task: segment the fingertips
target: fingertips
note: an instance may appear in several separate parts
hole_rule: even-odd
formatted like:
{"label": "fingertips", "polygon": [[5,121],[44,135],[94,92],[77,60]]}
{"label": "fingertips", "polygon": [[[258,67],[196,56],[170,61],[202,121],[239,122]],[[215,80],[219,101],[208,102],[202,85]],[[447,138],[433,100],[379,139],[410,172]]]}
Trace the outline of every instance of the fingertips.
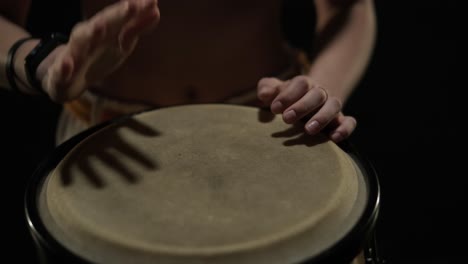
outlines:
{"label": "fingertips", "polygon": [[139,5],[138,1],[121,1],[121,2],[109,6],[105,8],[94,16],[90,21],[90,23],[97,24],[101,24],[106,29],[106,33],[112,35],[118,33],[122,28],[125,23],[134,16],[136,15],[139,9]]}
{"label": "fingertips", "polygon": [[159,21],[160,16],[160,12],[157,3],[157,1],[153,0],[142,0],[136,4],[136,10],[133,15],[132,18],[136,19],[137,20],[142,20],[147,21],[146,26],[148,26],[154,23]]}
{"label": "fingertips", "polygon": [[262,102],[267,103],[271,103],[271,102],[274,98],[276,94],[276,87],[264,86],[263,87],[259,87],[257,91],[257,96]]}
{"label": "fingertips", "polygon": [[291,124],[295,122],[298,118],[298,114],[297,113],[294,109],[289,109],[291,110],[286,110],[283,114],[283,121],[286,123]]}
{"label": "fingertips", "polygon": [[146,0],[143,6],[144,9],[153,11],[157,11],[158,10],[157,6],[158,8],[158,1],[156,0]]}
{"label": "fingertips", "polygon": [[310,135],[314,135],[321,131],[321,130],[324,126],[324,125],[316,120],[312,119],[310,121],[306,123],[305,128],[306,132]]}
{"label": "fingertips", "polygon": [[343,135],[342,132],[337,131],[335,132],[334,133],[330,135],[330,139],[336,143],[338,143],[345,139],[348,136]]}
{"label": "fingertips", "polygon": [[119,42],[120,46],[123,51],[129,51],[134,45],[137,41],[140,34],[142,34],[147,31],[154,27],[157,23],[156,16],[148,16],[146,17],[137,19],[131,22],[123,28],[119,36]]}
{"label": "fingertips", "polygon": [[143,3],[140,7],[137,12],[138,14],[135,16],[137,20],[141,20],[146,23],[138,23],[142,25],[142,28],[147,28],[154,25],[158,22],[159,22],[160,16],[160,11],[157,4],[157,1],[151,0],[145,0],[147,1],[143,1]]}
{"label": "fingertips", "polygon": [[274,101],[271,105],[271,109],[272,113],[277,114],[278,114],[282,113],[284,108],[285,108],[281,101]]}
{"label": "fingertips", "polygon": [[257,86],[258,88],[266,86],[274,87],[279,85],[283,83],[284,82],[278,79],[279,78],[270,77],[266,77],[259,80]]}
{"label": "fingertips", "polygon": [[115,9],[111,9],[112,7],[109,8],[109,12],[108,13],[109,17],[116,19],[121,18],[119,19],[127,18],[132,16],[137,12],[138,8],[138,2],[136,1],[130,1],[126,0],[128,1],[122,1],[119,6],[115,7]]}
{"label": "fingertips", "polygon": [[339,125],[335,128],[330,131],[329,134],[330,139],[336,143],[340,142],[347,138],[352,134],[355,129],[357,125],[356,119],[350,116],[341,116],[338,123]]}
{"label": "fingertips", "polygon": [[138,8],[138,10],[134,16],[124,25],[119,34],[118,38],[120,47],[124,52],[128,52],[136,44],[139,35],[144,33],[152,29],[158,24],[160,16],[156,1],[152,0],[143,1]]}
{"label": "fingertips", "polygon": [[257,87],[257,97],[263,102],[269,105],[279,92],[279,91],[278,87],[283,83],[282,81],[276,78],[266,77],[268,78],[263,78],[258,82]]}

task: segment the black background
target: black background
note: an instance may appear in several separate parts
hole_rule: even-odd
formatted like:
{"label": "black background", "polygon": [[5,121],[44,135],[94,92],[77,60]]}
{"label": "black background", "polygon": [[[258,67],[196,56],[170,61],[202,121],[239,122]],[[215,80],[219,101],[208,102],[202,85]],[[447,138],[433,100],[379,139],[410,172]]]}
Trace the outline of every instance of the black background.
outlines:
{"label": "black background", "polygon": [[[379,242],[384,256],[390,263],[462,263],[467,254],[466,249],[468,234],[466,225],[468,218],[464,216],[467,200],[466,165],[466,148],[461,126],[465,123],[462,92],[467,86],[462,76],[462,69],[466,69],[462,55],[461,37],[467,31],[462,25],[464,13],[459,1],[432,0],[428,1],[400,1],[376,1],[378,25],[378,36],[375,50],[368,70],[346,107],[346,112],[357,117],[359,125],[351,140],[374,165],[378,173],[382,189],[381,212],[377,228]],[[39,161],[52,150],[54,125],[61,107],[41,98],[25,98],[0,92],[0,115],[2,122],[0,133],[2,161],[1,191],[3,239],[2,258],[16,258],[13,263],[35,263],[33,259],[34,253],[23,216],[23,200],[24,186]],[[76,1],[35,1],[29,27],[31,31],[38,35],[51,31],[67,32],[78,17]]]}

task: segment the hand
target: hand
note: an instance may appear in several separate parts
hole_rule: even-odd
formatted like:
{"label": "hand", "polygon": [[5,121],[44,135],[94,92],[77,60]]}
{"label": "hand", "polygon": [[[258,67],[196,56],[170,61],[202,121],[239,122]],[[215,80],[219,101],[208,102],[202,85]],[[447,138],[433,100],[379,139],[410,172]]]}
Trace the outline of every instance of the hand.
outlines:
{"label": "hand", "polygon": [[73,29],[68,43],[59,47],[50,54],[39,66],[36,73],[44,89],[55,102],[63,102],[77,97],[88,87],[101,81],[118,67],[133,51],[141,34],[155,26],[159,21],[159,11],[156,0],[126,0],[114,4],[107,7],[88,20],[77,24]]}
{"label": "hand", "polygon": [[310,77],[302,75],[286,81],[283,81],[276,78],[263,78],[258,82],[257,93],[258,97],[262,102],[271,107],[271,111],[276,114],[281,114],[285,123],[292,124],[305,118],[306,123],[304,127],[305,131],[310,135],[314,135],[324,130],[332,140],[337,143],[350,136],[356,126],[356,120],[350,116],[346,116],[341,112],[342,108],[342,103],[338,98],[330,96],[326,90],[313,82]]}

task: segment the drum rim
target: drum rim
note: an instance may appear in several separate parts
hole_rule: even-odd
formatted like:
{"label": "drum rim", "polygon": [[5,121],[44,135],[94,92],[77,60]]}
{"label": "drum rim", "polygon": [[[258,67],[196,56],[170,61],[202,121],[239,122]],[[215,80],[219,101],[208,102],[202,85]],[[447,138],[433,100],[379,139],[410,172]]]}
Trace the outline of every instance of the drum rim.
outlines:
{"label": "drum rim", "polygon": [[380,208],[380,199],[381,191],[376,169],[366,157],[364,157],[349,139],[339,142],[338,146],[351,156],[356,164],[363,172],[364,179],[368,187],[367,202],[364,211],[357,222],[353,227],[343,238],[339,240],[333,245],[315,257],[301,262],[303,264],[316,264],[339,263],[350,263],[360,252],[364,250],[367,240],[373,236],[373,232],[377,222]]}
{"label": "drum rim", "polygon": [[39,215],[39,211],[37,206],[38,188],[37,188],[47,176],[72,149],[81,141],[103,128],[124,118],[120,118],[112,121],[107,121],[81,132],[62,143],[53,150],[41,161],[29,180],[27,184],[24,199],[24,206],[27,224],[29,231],[33,236],[33,238],[39,242],[41,248],[44,247],[49,251],[60,258],[70,259],[70,258],[81,263],[90,263],[72,252],[57,241],[47,229],[44,223]]}
{"label": "drum rim", "polygon": [[[368,159],[362,156],[348,138],[337,145],[352,157],[357,166],[363,171],[365,181],[367,185],[367,200],[364,211],[350,231],[334,244],[314,257],[305,260],[300,263],[307,264],[340,263],[351,262],[363,249],[367,238],[369,238],[374,228],[377,221],[380,205],[380,186],[376,171]],[[25,191],[24,200],[24,209],[28,227],[34,238],[40,242],[40,246],[45,248],[56,256],[75,259],[81,263],[90,263],[90,262],[75,254],[57,241],[47,229],[39,215],[39,211],[37,206],[38,188],[36,188],[45,178],[76,145],[88,137],[102,129],[114,124],[120,123],[138,114],[151,111],[156,109],[150,109],[130,114],[104,122],[81,132],[62,143],[53,150],[41,161],[28,181]]]}

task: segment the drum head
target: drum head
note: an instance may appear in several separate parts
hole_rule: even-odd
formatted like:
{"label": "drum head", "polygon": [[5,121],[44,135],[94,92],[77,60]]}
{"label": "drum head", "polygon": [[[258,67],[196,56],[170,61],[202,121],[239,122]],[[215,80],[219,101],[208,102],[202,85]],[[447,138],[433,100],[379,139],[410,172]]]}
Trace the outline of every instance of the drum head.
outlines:
{"label": "drum head", "polygon": [[317,257],[345,236],[361,218],[367,203],[366,182],[359,168],[346,152],[324,137],[303,135],[303,128],[287,125],[281,119],[256,108],[240,106],[216,105],[192,105],[166,108],[141,113],[108,125],[77,143],[40,182],[37,193],[38,214],[47,231],[56,241],[75,254],[96,263],[294,263]]}

